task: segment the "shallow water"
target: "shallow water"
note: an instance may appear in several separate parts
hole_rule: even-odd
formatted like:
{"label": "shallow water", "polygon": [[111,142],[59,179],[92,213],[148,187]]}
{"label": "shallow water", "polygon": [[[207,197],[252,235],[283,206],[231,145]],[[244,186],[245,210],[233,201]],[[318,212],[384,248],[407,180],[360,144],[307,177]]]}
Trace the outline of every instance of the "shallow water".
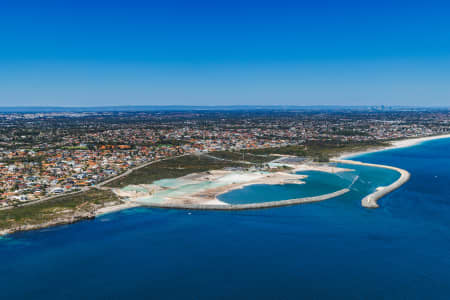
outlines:
{"label": "shallow water", "polygon": [[301,180],[306,184],[264,185],[253,185],[244,187],[244,188],[231,191],[218,197],[220,200],[230,204],[241,204],[284,200],[307,197],[317,196],[338,191],[345,188],[350,188],[355,198],[359,197],[363,197],[367,194],[373,192],[377,187],[388,185],[398,179],[399,173],[392,170],[381,168],[344,164],[337,164],[341,167],[354,170],[349,172],[341,172],[333,174],[317,171],[305,171],[297,172],[297,174],[307,175],[307,178]]}
{"label": "shallow water", "polygon": [[[216,188],[239,182],[244,183],[254,179],[258,178],[260,174],[265,172],[259,172],[259,174],[251,172],[237,172],[229,174],[217,178],[216,180],[199,182],[186,179],[164,179],[156,181],[153,183],[165,188],[171,188],[164,190],[158,191],[150,196],[136,198],[134,201],[145,204],[154,203],[160,203],[172,197],[176,198],[177,197],[196,194],[205,190]],[[128,186],[123,189],[133,190],[136,186]]]}
{"label": "shallow water", "polygon": [[[399,189],[381,199],[379,209],[363,209],[360,204],[362,196],[381,185],[386,185],[396,179],[397,174],[389,170],[350,165],[355,172],[333,175],[310,171],[307,184],[300,186],[255,186],[233,191],[224,196],[239,202],[248,199],[279,199],[296,195],[312,195],[317,192],[332,191],[351,183],[358,176],[349,193],[340,197],[317,203],[253,211],[215,212],[138,208],[106,215],[91,221],[32,232],[18,233],[0,240],[0,266],[2,299],[104,299],[135,298],[208,299],[236,297],[254,299],[450,299],[450,151],[450,139],[426,142],[422,145],[370,154],[357,158],[362,161],[392,165],[409,170],[412,179]],[[319,190],[323,183],[328,184]]]}

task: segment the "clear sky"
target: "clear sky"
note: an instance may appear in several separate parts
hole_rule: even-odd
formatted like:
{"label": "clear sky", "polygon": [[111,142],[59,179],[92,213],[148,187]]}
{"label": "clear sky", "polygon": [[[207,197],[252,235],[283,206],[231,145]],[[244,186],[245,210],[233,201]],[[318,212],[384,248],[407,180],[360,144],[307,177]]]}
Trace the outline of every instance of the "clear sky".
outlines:
{"label": "clear sky", "polygon": [[446,1],[344,1],[232,1],[150,1],[91,1],[77,0],[52,1],[2,0],[0,4],[0,106],[32,105],[37,106],[154,105],[277,105],[395,105],[450,106],[450,4]]}

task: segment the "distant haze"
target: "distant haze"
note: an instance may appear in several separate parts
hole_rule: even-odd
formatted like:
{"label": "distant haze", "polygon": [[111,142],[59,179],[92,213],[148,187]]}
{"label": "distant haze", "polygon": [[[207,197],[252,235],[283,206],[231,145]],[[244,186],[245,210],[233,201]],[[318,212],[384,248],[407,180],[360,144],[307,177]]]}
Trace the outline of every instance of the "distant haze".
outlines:
{"label": "distant haze", "polygon": [[1,45],[0,54],[0,106],[98,106],[143,105],[296,105],[304,106],[322,105],[450,106],[450,19],[448,15],[450,5],[443,1],[270,1],[82,1],[24,1],[2,3],[0,10]]}
{"label": "distant haze", "polygon": [[189,106],[171,105],[167,106],[161,105],[156,106],[95,106],[77,107],[67,106],[63,107],[41,106],[43,107],[34,106],[0,107],[0,113],[90,113],[136,112],[154,112],[173,111],[177,112],[186,111],[209,111],[213,112],[222,111],[253,111],[278,112],[282,111],[291,112],[322,112],[326,111],[343,112],[348,112],[365,111],[370,112],[393,111],[427,111],[446,112],[450,110],[450,106],[445,107],[443,106],[428,107],[424,106],[328,106],[324,105],[314,106],[250,106],[246,105],[226,106]]}

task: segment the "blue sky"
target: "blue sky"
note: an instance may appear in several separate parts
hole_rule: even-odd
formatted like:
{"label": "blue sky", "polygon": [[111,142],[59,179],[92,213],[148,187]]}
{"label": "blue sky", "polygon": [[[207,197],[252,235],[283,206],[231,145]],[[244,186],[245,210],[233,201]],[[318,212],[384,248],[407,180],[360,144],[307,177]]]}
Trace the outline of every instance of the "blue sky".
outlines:
{"label": "blue sky", "polygon": [[4,0],[0,4],[0,106],[29,105],[49,106],[136,105],[234,105],[239,104],[276,105],[422,105],[450,106],[450,5],[443,1],[217,1],[126,1],[32,1]]}

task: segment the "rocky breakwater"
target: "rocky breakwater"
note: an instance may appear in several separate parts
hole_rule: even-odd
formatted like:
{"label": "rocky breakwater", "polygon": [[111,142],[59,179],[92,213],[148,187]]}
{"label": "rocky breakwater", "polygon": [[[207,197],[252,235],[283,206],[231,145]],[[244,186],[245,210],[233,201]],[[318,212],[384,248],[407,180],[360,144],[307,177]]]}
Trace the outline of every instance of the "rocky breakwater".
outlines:
{"label": "rocky breakwater", "polygon": [[232,204],[232,205],[224,203],[219,205],[215,204],[185,204],[163,203],[153,203],[141,204],[144,206],[163,208],[183,209],[206,210],[243,210],[260,209],[294,205],[315,202],[321,201],[337,197],[343,195],[349,191],[349,189],[345,188],[332,193],[325,194],[317,196],[300,198],[285,200],[265,202],[261,202],[248,204]]}
{"label": "rocky breakwater", "polygon": [[359,165],[383,168],[392,170],[396,171],[400,173],[400,177],[393,183],[387,186],[378,187],[375,192],[368,195],[361,200],[361,206],[368,208],[378,208],[379,206],[377,202],[382,197],[400,187],[410,179],[410,173],[406,170],[391,166],[375,164],[365,163],[357,161],[347,160],[340,160],[336,159],[332,161],[339,163]]}

